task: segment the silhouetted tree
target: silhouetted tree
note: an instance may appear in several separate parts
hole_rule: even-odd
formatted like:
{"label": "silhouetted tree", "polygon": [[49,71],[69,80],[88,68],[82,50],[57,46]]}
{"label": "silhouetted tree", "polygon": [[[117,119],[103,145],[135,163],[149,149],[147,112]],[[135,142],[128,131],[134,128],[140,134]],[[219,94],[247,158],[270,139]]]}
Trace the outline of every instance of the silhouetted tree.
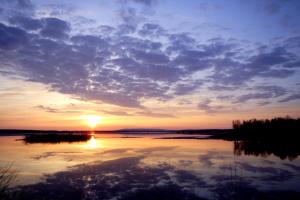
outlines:
{"label": "silhouetted tree", "polygon": [[264,119],[260,120],[255,119],[247,120],[241,122],[238,120],[234,120],[232,124],[233,124],[233,131],[238,138],[236,139],[277,139],[281,138],[286,137],[292,138],[297,137],[300,132],[300,118],[294,119],[288,116],[284,118],[282,118]]}
{"label": "silhouetted tree", "polygon": [[241,125],[241,124],[240,120],[233,120],[232,125],[234,130],[235,129],[239,129]]}
{"label": "silhouetted tree", "polygon": [[233,132],[223,136],[224,139],[234,140],[234,153],[237,155],[241,155],[242,153],[247,155],[266,156],[272,154],[281,158],[282,159],[287,159],[292,160],[296,158],[300,155],[300,145],[298,140],[300,132],[300,118],[295,119],[288,116],[284,118],[278,118],[258,120],[256,119],[246,120],[242,122],[238,120],[233,120]]}

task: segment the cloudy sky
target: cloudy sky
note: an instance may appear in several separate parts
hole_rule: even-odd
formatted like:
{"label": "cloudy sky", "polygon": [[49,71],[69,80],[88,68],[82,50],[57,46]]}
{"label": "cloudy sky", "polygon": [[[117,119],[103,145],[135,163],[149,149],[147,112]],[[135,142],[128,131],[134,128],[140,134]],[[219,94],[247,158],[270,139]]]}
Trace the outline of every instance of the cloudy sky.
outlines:
{"label": "cloudy sky", "polygon": [[0,128],[51,129],[85,129],[85,116],[93,115],[101,117],[101,124],[96,128],[102,130],[126,128],[229,128],[233,119],[265,118],[288,115],[300,118],[300,0],[184,0],[57,0],[0,0]]}

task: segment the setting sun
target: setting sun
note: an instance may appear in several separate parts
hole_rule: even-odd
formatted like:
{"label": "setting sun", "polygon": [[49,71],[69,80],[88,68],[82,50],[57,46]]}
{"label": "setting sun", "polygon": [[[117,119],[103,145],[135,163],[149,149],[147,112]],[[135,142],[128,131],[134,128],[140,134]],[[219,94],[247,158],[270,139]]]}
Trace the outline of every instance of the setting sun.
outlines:
{"label": "setting sun", "polygon": [[84,118],[84,119],[89,127],[93,129],[101,122],[101,118],[100,116],[92,115],[87,115],[82,117]]}

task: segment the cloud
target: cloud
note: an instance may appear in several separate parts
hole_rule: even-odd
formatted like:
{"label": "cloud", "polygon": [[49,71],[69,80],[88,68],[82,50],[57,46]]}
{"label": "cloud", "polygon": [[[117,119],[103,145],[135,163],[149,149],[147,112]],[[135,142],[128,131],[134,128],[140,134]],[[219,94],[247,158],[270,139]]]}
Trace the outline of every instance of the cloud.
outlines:
{"label": "cloud", "polygon": [[260,106],[264,106],[270,104],[272,102],[266,101],[260,101],[262,102],[258,102],[257,105]]}
{"label": "cloud", "polygon": [[33,5],[30,0],[4,0],[0,3],[4,4],[2,6],[4,7],[8,7],[16,9],[21,9],[19,10],[26,9],[32,9],[33,7]]}
{"label": "cloud", "polygon": [[253,88],[257,91],[260,91],[255,93],[250,93],[243,95],[239,96],[234,103],[244,103],[250,100],[257,99],[265,99],[276,98],[284,95],[287,94],[287,90],[284,88],[277,86],[259,86],[255,88]]}
{"label": "cloud", "polygon": [[12,24],[20,27],[26,30],[37,30],[41,28],[42,28],[43,24],[42,24],[41,20],[34,19],[24,16],[15,16],[11,18],[10,17],[9,22]]}
{"label": "cloud", "polygon": [[[151,99],[167,102],[180,96],[198,93],[203,89],[214,90],[216,97],[222,92],[234,98],[229,92],[236,90],[248,90],[244,87],[249,83],[256,85],[255,80],[260,79],[270,83],[277,79],[289,78],[297,73],[300,57],[295,52],[300,46],[299,37],[290,37],[282,42],[262,47],[253,44],[248,51],[243,42],[233,39],[215,38],[205,41],[199,41],[188,32],[174,32],[146,18],[135,8],[124,6],[118,11],[118,23],[111,25],[100,25],[96,32],[85,34],[75,32],[70,20],[64,20],[59,17],[42,17],[15,11],[20,10],[13,0],[9,12],[0,24],[0,61],[1,71],[12,71],[27,80],[46,84],[52,90],[78,98],[86,101],[103,102],[124,107],[140,108],[144,111],[136,114],[160,117],[173,117],[160,113],[145,111],[144,103]],[[283,95],[288,95],[288,91],[281,90],[277,88],[255,87],[250,93],[237,97],[237,102],[246,102],[252,99],[261,99],[276,98]],[[197,107],[209,113],[217,112],[223,106],[214,106],[210,100],[202,100]],[[138,1],[146,5],[152,5],[154,1]],[[32,13],[34,7],[30,7]]]}
{"label": "cloud", "polygon": [[117,116],[132,116],[132,114],[125,111],[120,111],[116,110],[118,111],[110,110],[99,110],[102,112],[106,114]]}
{"label": "cloud", "polygon": [[139,3],[150,6],[151,5],[155,4],[156,2],[157,4],[157,0],[133,0],[134,2]]}
{"label": "cloud", "polygon": [[137,10],[134,8],[128,7],[124,7],[119,11],[119,15],[121,23],[118,27],[119,31],[118,30],[118,34],[122,35],[124,34],[133,33],[136,31],[137,27],[144,19],[141,15],[138,15]]}
{"label": "cloud", "polygon": [[215,84],[209,87],[210,90],[221,91],[229,91],[227,90],[233,91],[239,89],[239,87],[235,86],[227,86]]}
{"label": "cloud", "polygon": [[146,52],[139,50],[131,49],[130,52],[132,57],[139,62],[141,62],[145,64],[150,64],[157,65],[155,64],[162,65],[167,64],[169,62],[169,58],[165,55],[162,53]]}
{"label": "cloud", "polygon": [[300,98],[300,94],[294,94],[290,95],[283,99],[278,102],[282,103],[287,102],[295,100],[299,100]]}
{"label": "cloud", "polygon": [[42,36],[51,38],[56,39],[64,39],[68,37],[68,33],[70,30],[69,24],[66,22],[62,20],[55,18],[43,18],[42,21],[44,25],[44,26],[40,33],[41,33]]}
{"label": "cloud", "polygon": [[154,112],[145,110],[145,111],[136,112],[135,115],[145,116],[149,117],[162,118],[175,118],[175,116],[171,114],[161,113]]}
{"label": "cloud", "polygon": [[33,16],[34,14],[34,6],[31,2],[30,0],[3,0],[1,1],[0,10],[0,18],[1,22],[3,22],[15,16]]}
{"label": "cloud", "polygon": [[287,49],[283,47],[276,47],[272,48],[266,52],[259,52],[255,55],[250,55],[247,59],[238,61],[232,57],[228,57],[225,59],[220,59],[217,63],[215,59],[214,65],[216,65],[215,69],[215,73],[209,77],[213,80],[216,80],[216,84],[230,86],[234,86],[241,85],[252,80],[255,78],[263,77],[272,78],[286,78],[293,75],[296,72],[293,70],[283,68],[289,63],[294,62],[298,58],[292,53],[287,51]]}
{"label": "cloud", "polygon": [[185,81],[185,83],[180,83],[177,85],[176,85],[174,93],[176,95],[186,95],[191,93],[200,88],[200,87],[203,83],[200,81],[192,81],[194,82]]}
{"label": "cloud", "polygon": [[149,110],[144,110],[135,112],[117,111],[101,111],[107,114],[113,115],[116,116],[144,116],[148,117],[163,118],[175,118],[175,116],[171,114],[155,112],[153,112]]}
{"label": "cloud", "polygon": [[291,62],[288,63],[283,66],[286,68],[300,68],[300,62],[298,59],[297,61]]}
{"label": "cloud", "polygon": [[250,94],[243,95],[239,97],[238,98],[234,103],[243,103],[248,101],[252,99],[265,99],[272,98],[273,96],[273,94],[269,93],[248,93]]}
{"label": "cloud", "polygon": [[1,23],[0,24],[0,36],[1,34],[0,41],[0,49],[7,50],[12,50],[22,46],[28,42],[28,36],[26,32],[21,29],[7,26]]}
{"label": "cloud", "polygon": [[163,36],[167,33],[166,32],[162,27],[157,24],[149,23],[145,23],[139,31],[139,34],[142,36],[159,37]]}
{"label": "cloud", "polygon": [[34,108],[50,113],[80,113],[80,111],[72,110],[59,109],[50,107],[49,106],[39,105],[34,107]]}
{"label": "cloud", "polygon": [[0,74],[4,76],[11,77],[15,76],[16,74],[16,73],[9,71],[4,70],[0,70]]}
{"label": "cloud", "polygon": [[159,2],[156,0],[122,0],[121,3],[128,3],[132,2],[145,6],[152,6],[157,4]]}
{"label": "cloud", "polygon": [[209,114],[213,114],[219,112],[226,107],[218,105],[214,105],[210,104],[212,103],[212,100],[208,99],[206,99],[202,101],[198,104],[198,108],[204,111]]}
{"label": "cloud", "polygon": [[34,108],[36,108],[47,112],[54,113],[58,113],[59,112],[58,109],[53,108],[41,105],[39,105]]}

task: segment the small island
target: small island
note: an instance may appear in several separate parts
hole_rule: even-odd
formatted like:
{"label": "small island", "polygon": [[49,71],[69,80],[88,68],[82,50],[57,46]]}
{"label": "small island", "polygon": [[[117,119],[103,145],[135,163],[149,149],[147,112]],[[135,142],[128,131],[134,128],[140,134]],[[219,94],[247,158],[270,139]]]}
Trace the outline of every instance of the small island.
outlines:
{"label": "small island", "polygon": [[87,140],[91,139],[92,135],[87,133],[59,133],[61,134],[55,133],[51,133],[47,134],[31,134],[25,135],[24,139],[25,143],[31,144],[29,143],[55,143],[68,142],[70,143],[74,142],[78,142],[89,141]]}

